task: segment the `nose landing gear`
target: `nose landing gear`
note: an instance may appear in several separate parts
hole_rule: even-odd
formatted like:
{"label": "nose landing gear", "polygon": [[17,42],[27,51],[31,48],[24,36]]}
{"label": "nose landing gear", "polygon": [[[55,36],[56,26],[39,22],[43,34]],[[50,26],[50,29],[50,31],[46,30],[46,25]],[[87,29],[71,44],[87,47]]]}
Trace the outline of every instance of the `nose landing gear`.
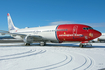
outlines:
{"label": "nose landing gear", "polygon": [[88,46],[92,46],[92,44],[87,41],[83,41],[85,42],[81,42],[79,46],[82,48]]}

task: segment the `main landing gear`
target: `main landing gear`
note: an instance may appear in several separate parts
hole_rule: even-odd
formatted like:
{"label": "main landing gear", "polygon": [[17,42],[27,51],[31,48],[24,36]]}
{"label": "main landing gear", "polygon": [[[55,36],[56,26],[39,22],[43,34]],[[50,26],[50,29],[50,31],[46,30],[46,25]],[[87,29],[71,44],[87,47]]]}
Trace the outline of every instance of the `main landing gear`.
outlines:
{"label": "main landing gear", "polygon": [[[46,42],[42,41],[40,42],[40,46],[45,46],[46,44]],[[25,43],[25,46],[30,46],[30,43]]]}
{"label": "main landing gear", "polygon": [[46,44],[46,42],[42,41],[40,42],[40,46],[45,46]]}
{"label": "main landing gear", "polygon": [[25,46],[30,46],[30,43],[25,43]]}

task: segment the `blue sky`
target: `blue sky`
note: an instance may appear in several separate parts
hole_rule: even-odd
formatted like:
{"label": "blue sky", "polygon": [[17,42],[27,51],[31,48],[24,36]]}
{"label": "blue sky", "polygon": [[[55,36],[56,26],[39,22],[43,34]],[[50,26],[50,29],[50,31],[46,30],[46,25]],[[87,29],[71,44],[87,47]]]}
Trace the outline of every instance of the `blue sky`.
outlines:
{"label": "blue sky", "polygon": [[73,23],[90,25],[91,26],[95,29],[101,32],[104,32],[105,34],[105,0],[0,0],[0,30],[8,30],[7,19],[7,13],[11,13],[10,14],[15,25],[15,26],[19,28],[32,27],[44,26],[58,24],[71,24]]}

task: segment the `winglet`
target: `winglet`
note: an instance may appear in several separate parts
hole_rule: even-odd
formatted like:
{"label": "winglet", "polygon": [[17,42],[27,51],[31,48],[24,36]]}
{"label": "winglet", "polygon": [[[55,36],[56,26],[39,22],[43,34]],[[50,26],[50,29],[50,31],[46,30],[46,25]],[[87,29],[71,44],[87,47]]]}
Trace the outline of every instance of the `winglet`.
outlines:
{"label": "winglet", "polygon": [[9,13],[7,13],[7,16],[9,16]]}

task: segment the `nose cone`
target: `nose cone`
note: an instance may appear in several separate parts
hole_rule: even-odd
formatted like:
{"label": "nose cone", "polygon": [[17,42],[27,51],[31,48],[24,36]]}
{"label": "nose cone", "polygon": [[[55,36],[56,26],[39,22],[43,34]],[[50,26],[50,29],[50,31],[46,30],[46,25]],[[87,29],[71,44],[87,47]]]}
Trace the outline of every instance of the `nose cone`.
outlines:
{"label": "nose cone", "polygon": [[100,32],[96,30],[94,30],[93,33],[94,38],[97,38],[101,36],[102,35],[101,32]]}

